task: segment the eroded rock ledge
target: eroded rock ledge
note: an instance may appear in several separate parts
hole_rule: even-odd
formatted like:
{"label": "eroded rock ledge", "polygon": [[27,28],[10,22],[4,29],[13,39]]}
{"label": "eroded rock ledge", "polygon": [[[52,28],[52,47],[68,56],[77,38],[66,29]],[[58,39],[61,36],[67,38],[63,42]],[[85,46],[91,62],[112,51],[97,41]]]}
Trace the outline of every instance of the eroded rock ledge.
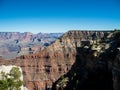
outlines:
{"label": "eroded rock ledge", "polygon": [[97,39],[97,38],[92,41],[94,42],[89,45],[90,44],[84,44],[83,46],[77,47],[76,48],[77,53],[76,54],[76,58],[75,63],[74,63],[69,71],[58,79],[53,85],[52,90],[120,90],[120,69],[119,65],[120,57],[120,31],[115,31],[113,32],[112,32],[102,38],[100,39],[102,40]]}
{"label": "eroded rock ledge", "polygon": [[[0,64],[11,65],[16,65],[21,67],[23,71],[25,84],[29,90],[45,90],[52,87],[52,84],[57,80],[63,75],[70,72],[73,67],[76,68],[72,70],[72,71],[76,71],[78,74],[79,72],[75,70],[80,70],[79,69],[79,66],[83,67],[85,63],[85,67],[86,65],[85,61],[86,63],[87,61],[87,67],[91,69],[93,69],[94,64],[98,57],[102,53],[109,48],[110,48],[109,43],[105,43],[110,40],[111,40],[113,35],[110,36],[111,33],[114,33],[110,31],[69,31],[59,38],[51,45],[45,48],[45,49],[40,52],[33,54],[28,55],[24,55],[15,59],[11,60],[0,60]],[[80,62],[77,63],[77,66],[73,64],[75,64],[77,59],[80,59]],[[74,74],[70,74],[70,76],[72,75]],[[66,88],[65,90],[67,90]],[[79,64],[80,63],[82,64]],[[78,66],[78,69],[77,68]]]}

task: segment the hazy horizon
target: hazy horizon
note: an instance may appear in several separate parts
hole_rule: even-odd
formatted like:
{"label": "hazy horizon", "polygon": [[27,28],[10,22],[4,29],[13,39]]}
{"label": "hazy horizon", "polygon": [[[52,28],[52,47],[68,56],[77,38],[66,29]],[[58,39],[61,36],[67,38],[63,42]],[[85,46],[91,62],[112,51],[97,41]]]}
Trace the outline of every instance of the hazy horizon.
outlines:
{"label": "hazy horizon", "polygon": [[120,29],[120,1],[118,0],[0,0],[0,32],[26,32],[37,33],[41,32],[43,33],[47,33],[54,32],[52,33],[61,32],[66,32],[70,30],[109,30]]}
{"label": "hazy horizon", "polygon": [[110,32],[108,31],[120,30],[120,29],[114,29],[112,30],[113,29],[109,30],[111,29],[107,30],[100,29],[102,30],[98,29],[97,30],[93,29],[92,30],[90,29],[87,30],[87,29],[82,30],[84,29],[80,30],[76,29],[77,30],[66,30],[65,32],[61,31],[61,32],[60,31],[56,32],[43,32],[45,31],[41,32],[36,32],[24,31],[0,31],[0,33],[26,33],[39,34],[40,33],[45,34],[54,33],[65,33],[71,31],[92,31],[90,32],[94,31],[92,32],[97,31],[97,32],[100,31],[101,33],[101,31],[105,32],[103,31],[107,32],[106,31]]}

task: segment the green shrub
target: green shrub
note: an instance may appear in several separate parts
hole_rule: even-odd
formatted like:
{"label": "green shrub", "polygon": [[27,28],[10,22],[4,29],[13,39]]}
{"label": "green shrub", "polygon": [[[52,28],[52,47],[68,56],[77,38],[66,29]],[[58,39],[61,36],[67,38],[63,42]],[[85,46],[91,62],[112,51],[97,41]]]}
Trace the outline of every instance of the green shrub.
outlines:
{"label": "green shrub", "polygon": [[0,86],[0,90],[21,90],[21,88],[19,88],[23,85],[23,81],[21,79],[20,81],[21,73],[19,70],[19,68],[15,67],[13,67],[10,71],[10,73],[1,72]]}

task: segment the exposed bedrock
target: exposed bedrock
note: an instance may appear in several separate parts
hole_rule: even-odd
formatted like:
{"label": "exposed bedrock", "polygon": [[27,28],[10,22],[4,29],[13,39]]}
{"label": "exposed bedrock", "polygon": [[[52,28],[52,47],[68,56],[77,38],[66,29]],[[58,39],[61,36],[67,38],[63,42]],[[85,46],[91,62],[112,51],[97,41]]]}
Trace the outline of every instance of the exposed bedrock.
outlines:
{"label": "exposed bedrock", "polygon": [[[107,84],[112,86],[108,89],[115,90],[119,90],[118,85],[119,79],[118,81],[117,75],[120,75],[118,74],[114,74],[114,79],[113,77],[113,73],[115,73],[116,68],[118,69],[119,56],[118,52],[116,51],[119,46],[118,43],[116,46],[115,43],[116,43],[118,38],[117,39],[113,39],[114,35],[110,33],[114,33],[113,32],[107,31],[108,32],[98,31],[69,31],[59,38],[49,46],[47,47],[43,50],[39,52],[33,54],[27,55],[23,55],[12,60],[0,60],[0,64],[11,65],[16,65],[21,67],[22,68],[24,77],[25,85],[29,90],[44,90],[49,89],[53,86],[54,89],[61,89],[61,85],[59,80],[61,80],[61,76],[67,77],[69,77],[65,79],[65,83],[67,82],[66,86],[62,90],[70,90],[68,87],[71,86],[71,90],[73,90],[74,86],[78,88],[74,90],[79,90],[79,85],[81,85],[80,87],[84,89],[83,86],[87,86],[91,87],[95,84],[96,85],[102,84],[100,85],[106,85],[107,89],[107,85],[103,83],[105,83],[110,82]],[[100,78],[104,79],[107,78],[106,82],[102,83],[103,82]],[[74,84],[73,88],[72,87],[71,83],[75,83]],[[56,86],[58,85],[60,86],[59,88]],[[96,88],[94,89],[93,87],[93,90],[97,90]],[[111,52],[107,54],[106,55],[107,52]],[[115,68],[113,70],[113,67],[117,67]],[[76,83],[80,83],[81,84],[75,84]],[[100,81],[97,84],[96,82]],[[79,81],[75,81],[78,79]],[[89,81],[91,82],[86,82]],[[92,85],[89,84],[91,83]],[[102,90],[102,86],[101,89]]]}

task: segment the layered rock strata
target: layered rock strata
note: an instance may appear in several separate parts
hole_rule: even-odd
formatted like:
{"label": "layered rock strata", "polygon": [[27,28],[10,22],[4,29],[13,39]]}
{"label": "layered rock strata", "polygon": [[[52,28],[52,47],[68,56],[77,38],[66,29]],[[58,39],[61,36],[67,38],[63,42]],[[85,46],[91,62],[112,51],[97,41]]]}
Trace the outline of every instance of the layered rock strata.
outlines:
{"label": "layered rock strata", "polygon": [[30,54],[41,51],[42,50],[46,47],[48,46],[59,37],[64,33],[41,33],[35,34],[28,32],[21,33],[17,32],[0,32],[0,58],[9,59],[13,59],[19,56],[23,55]]}
{"label": "layered rock strata", "polygon": [[120,67],[119,63],[120,59],[120,31],[114,31],[105,36],[99,42],[97,38],[96,37],[95,43],[91,43],[93,44],[77,47],[76,46],[76,51],[77,51],[75,63],[72,66],[68,73],[67,73],[62,76],[53,84],[52,89],[53,90],[120,90]]}
{"label": "layered rock strata", "polygon": [[[107,36],[111,33],[110,32],[96,31],[70,31],[68,32],[59,38],[49,46],[40,52],[28,55],[23,55],[12,60],[6,60],[8,61],[2,60],[0,60],[0,64],[11,65],[16,65],[21,67],[23,71],[25,86],[27,86],[28,90],[44,90],[49,89],[53,86],[52,85],[58,78],[71,70],[72,65],[75,63],[76,59],[76,55],[80,55],[79,54],[76,47],[80,47],[89,48],[91,45],[92,44],[99,42]],[[78,57],[86,60],[90,62],[89,64],[91,65],[91,63],[88,59],[90,58],[87,56],[87,53],[84,53]],[[100,47],[93,46],[94,56],[96,57],[100,49],[98,48]],[[91,56],[90,56],[91,59],[93,57]],[[97,53],[96,51],[97,49]],[[107,49],[107,46],[106,47]]]}

